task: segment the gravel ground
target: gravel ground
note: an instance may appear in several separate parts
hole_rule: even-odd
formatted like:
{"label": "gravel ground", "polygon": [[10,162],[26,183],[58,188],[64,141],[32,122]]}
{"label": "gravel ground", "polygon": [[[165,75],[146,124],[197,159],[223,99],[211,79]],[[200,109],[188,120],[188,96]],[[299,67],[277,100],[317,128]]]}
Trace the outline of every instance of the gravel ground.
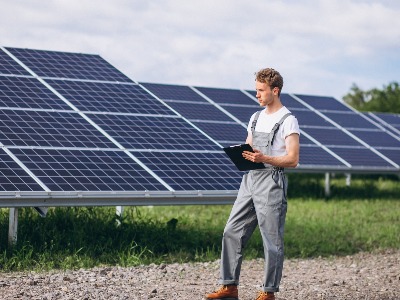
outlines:
{"label": "gravel ground", "polygon": [[[207,263],[154,265],[127,268],[115,267],[95,268],[86,270],[40,273],[0,273],[0,299],[123,299],[178,299],[191,300],[202,299],[204,294],[218,288],[217,284],[219,261]],[[360,253],[353,256],[299,260],[285,260],[284,273],[281,285],[281,291],[277,295],[277,299],[293,300],[298,299],[349,299],[354,300],[359,299],[400,300],[400,249],[376,253]],[[259,287],[260,277],[263,267],[263,259],[244,261],[242,269],[241,283],[239,289],[240,300],[254,299]]]}

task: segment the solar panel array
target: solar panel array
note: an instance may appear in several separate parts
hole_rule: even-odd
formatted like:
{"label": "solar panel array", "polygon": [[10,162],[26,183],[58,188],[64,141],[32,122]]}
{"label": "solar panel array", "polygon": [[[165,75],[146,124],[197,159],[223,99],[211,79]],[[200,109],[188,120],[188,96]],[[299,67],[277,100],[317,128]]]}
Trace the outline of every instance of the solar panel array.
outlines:
{"label": "solar panel array", "polygon": [[[175,192],[187,192],[194,197],[201,197],[212,191],[214,195],[226,195],[238,189],[242,173],[236,170],[221,148],[230,145],[243,143],[247,135],[247,124],[252,114],[260,109],[253,91],[134,82],[97,55],[13,48],[0,48],[0,186],[0,197],[20,197],[21,192],[45,192],[48,198],[57,193],[90,192],[114,194],[142,192],[165,197],[176,197]],[[400,158],[400,117],[396,115],[361,114],[333,98],[302,95],[281,94],[282,101],[298,119],[301,127],[301,149],[300,164],[296,171],[311,172],[337,171],[342,172],[399,172]]]}

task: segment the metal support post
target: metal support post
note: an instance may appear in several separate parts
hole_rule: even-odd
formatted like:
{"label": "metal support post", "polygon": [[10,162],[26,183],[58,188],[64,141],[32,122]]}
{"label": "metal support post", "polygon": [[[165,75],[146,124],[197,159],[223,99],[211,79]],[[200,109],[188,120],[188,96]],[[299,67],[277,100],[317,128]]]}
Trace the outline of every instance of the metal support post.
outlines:
{"label": "metal support post", "polygon": [[326,172],[328,173],[325,173],[325,197],[327,197],[327,199],[330,195],[330,173]]}
{"label": "metal support post", "polygon": [[18,219],[18,208],[10,208],[9,213],[9,226],[8,239],[8,243],[9,247],[12,247],[16,245],[17,241],[17,237]]}

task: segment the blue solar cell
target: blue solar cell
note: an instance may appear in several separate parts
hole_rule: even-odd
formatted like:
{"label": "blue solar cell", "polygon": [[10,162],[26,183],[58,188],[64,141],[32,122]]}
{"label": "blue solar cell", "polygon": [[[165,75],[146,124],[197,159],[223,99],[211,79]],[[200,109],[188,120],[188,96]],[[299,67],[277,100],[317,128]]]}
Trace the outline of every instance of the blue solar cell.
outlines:
{"label": "blue solar cell", "polygon": [[383,113],[373,113],[381,119],[385,121],[387,123],[393,126],[400,126],[400,116],[399,114]]}
{"label": "blue solar cell", "polygon": [[366,128],[377,129],[377,126],[372,123],[361,116],[359,114],[352,112],[347,113],[325,112],[324,114],[335,122],[339,124],[341,126],[345,128]]}
{"label": "blue solar cell", "polygon": [[301,103],[297,100],[288,94],[282,93],[280,96],[281,101],[283,105],[287,107],[289,110],[294,109],[304,109],[307,107]]}
{"label": "blue solar cell", "polygon": [[153,114],[172,115],[176,114],[170,110],[141,87],[134,84],[116,84],[96,82],[89,82],[54,80],[47,79],[47,82],[75,106],[82,111],[110,112],[123,113],[132,113]]}
{"label": "blue solar cell", "polygon": [[300,128],[302,126],[315,126],[330,127],[334,127],[334,125],[333,125],[325,119],[317,114],[316,112],[308,110],[307,111],[301,110],[293,110],[292,113],[298,120]]}
{"label": "blue solar cell", "polygon": [[301,147],[303,145],[315,145],[315,143],[313,142],[303,134],[301,134],[300,137],[300,143]]}
{"label": "blue solar cell", "polygon": [[365,148],[346,148],[332,147],[329,149],[341,157],[353,166],[369,168],[374,167],[393,167],[391,164],[379,156],[369,149]]}
{"label": "blue solar cell", "polygon": [[227,115],[213,105],[208,103],[190,103],[172,102],[170,101],[166,103],[174,109],[184,117],[190,120],[209,120],[228,121],[232,121],[232,118]]}
{"label": "blue solar cell", "polygon": [[132,153],[143,162],[154,172],[175,190],[237,190],[240,184],[242,175],[224,153],[211,153],[165,152],[136,152]]}
{"label": "blue solar cell", "polygon": [[335,128],[303,128],[304,133],[305,132],[322,144],[326,146],[338,146],[336,145],[345,146],[363,146],[359,142],[355,140],[350,136],[339,129]]}
{"label": "blue solar cell", "polygon": [[398,149],[380,149],[379,151],[385,156],[397,164],[400,165],[400,150]]}
{"label": "blue solar cell", "polygon": [[231,145],[235,144],[244,143],[246,139],[247,135],[247,130],[242,126],[238,124],[226,123],[216,123],[198,122],[193,123],[211,137],[215,140],[219,142],[227,143]]}
{"label": "blue solar cell", "polygon": [[3,149],[0,149],[0,191],[43,191],[39,184],[35,182],[33,178],[26,173]]}
{"label": "blue solar cell", "polygon": [[263,109],[262,107],[260,108],[256,102],[254,106],[233,106],[224,105],[223,108],[242,122],[246,124],[250,121],[251,116],[257,111]]}
{"label": "blue solar cell", "polygon": [[180,100],[194,102],[208,103],[207,100],[194,91],[188,86],[170,85],[165,84],[147,83],[139,83],[142,85],[161,99],[166,100]]}
{"label": "blue solar cell", "polygon": [[252,105],[257,102],[252,98],[243,93],[242,91],[234,89],[211,88],[199,87],[195,88],[202,93],[215,102],[222,105],[225,104],[233,104]]}
{"label": "blue solar cell", "polygon": [[16,48],[6,48],[8,50],[33,71],[36,75],[43,77],[78,79],[97,80],[120,82],[132,82],[129,78],[115,68],[101,57],[97,55],[51,51],[36,50]]}
{"label": "blue solar cell", "polygon": [[349,108],[339,101],[332,97],[317,96],[303,95],[296,94],[294,95],[298,97],[302,100],[313,107],[318,110],[325,110],[344,111],[351,111]]}
{"label": "blue solar cell", "polygon": [[218,150],[219,147],[198,130],[179,117],[140,116],[115,115],[105,114],[87,114],[91,119],[126,148],[143,149],[156,149],[179,150]]}
{"label": "blue solar cell", "polygon": [[141,191],[148,190],[153,191],[167,189],[133,160],[125,152],[80,150],[31,149],[12,149],[13,153],[52,191]]}
{"label": "blue solar cell", "polygon": [[7,54],[0,49],[0,74],[11,75],[29,75],[31,74],[22,67]]}
{"label": "blue solar cell", "polygon": [[0,142],[7,146],[22,146],[81,147],[106,148],[117,148],[114,144],[84,119],[77,113],[51,111],[53,112],[43,111],[5,110],[0,110]]}
{"label": "blue solar cell", "polygon": [[371,146],[376,147],[398,147],[400,152],[400,141],[387,133],[383,131],[376,131],[354,130],[348,130],[352,133],[365,142]]}
{"label": "blue solar cell", "polygon": [[329,153],[323,149],[317,146],[305,146],[300,148],[300,167],[309,165],[313,166],[317,166],[323,168],[323,167],[346,168],[346,166],[339,160]]}
{"label": "blue solar cell", "polygon": [[17,108],[47,109],[53,109],[70,110],[71,108],[35,78],[17,77],[6,77],[0,76],[0,106],[4,107]]}

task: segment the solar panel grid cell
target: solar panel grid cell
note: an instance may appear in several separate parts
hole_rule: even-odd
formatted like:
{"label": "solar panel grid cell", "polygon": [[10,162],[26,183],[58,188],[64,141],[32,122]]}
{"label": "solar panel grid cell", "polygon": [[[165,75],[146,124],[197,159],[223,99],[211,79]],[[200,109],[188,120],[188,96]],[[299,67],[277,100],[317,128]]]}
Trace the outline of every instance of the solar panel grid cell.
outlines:
{"label": "solar panel grid cell", "polygon": [[91,119],[126,148],[142,149],[187,150],[205,150],[218,150],[218,146],[205,136],[199,131],[181,118],[177,117],[143,116],[111,115],[97,114],[87,114]]}
{"label": "solar panel grid cell", "polygon": [[0,76],[0,106],[4,107],[17,108],[44,109],[71,110],[71,108],[35,78],[17,77],[4,77]]}
{"label": "solar panel grid cell", "polygon": [[300,166],[322,166],[329,167],[327,166],[335,167],[339,168],[339,167],[343,168],[347,167],[342,162],[326,151],[321,149],[320,147],[314,146],[305,146],[301,148],[300,163],[299,161]]}
{"label": "solar panel grid cell", "polygon": [[224,153],[185,153],[165,152],[161,153],[145,152],[133,153],[159,176],[171,186],[174,190],[237,190],[242,176],[230,160],[226,157]]}
{"label": "solar panel grid cell", "polygon": [[231,118],[223,112],[211,104],[205,103],[186,103],[166,101],[166,103],[187,119],[192,120],[209,120],[228,121],[232,121],[232,118]]}
{"label": "solar panel grid cell", "polygon": [[224,105],[223,108],[231,114],[242,122],[246,124],[248,123],[252,115],[257,111],[262,109],[255,102],[255,105],[251,106],[232,106]]}
{"label": "solar panel grid cell", "polygon": [[242,126],[238,124],[213,123],[201,122],[195,122],[194,124],[202,130],[206,132],[214,139],[220,142],[223,141],[231,141],[230,145],[235,144],[242,143],[246,140],[247,134],[247,129]]}
{"label": "solar panel grid cell", "polygon": [[342,103],[336,100],[335,98],[331,97],[320,96],[302,95],[296,94],[294,95],[298,97],[302,100],[313,107],[318,110],[322,110],[343,111],[351,111],[349,108]]}
{"label": "solar panel grid cell", "polygon": [[27,49],[15,48],[7,48],[7,49],[34,72],[39,76],[43,77],[62,78],[76,79],[97,80],[120,82],[132,82],[131,80],[98,55],[85,54],[54,51],[48,51]]}
{"label": "solar panel grid cell", "polygon": [[35,182],[33,178],[29,175],[2,149],[0,149],[0,191],[43,191],[39,184]]}
{"label": "solar panel grid cell", "polygon": [[[369,149],[365,148],[342,148],[334,147],[336,148],[331,148],[334,152],[343,158],[353,166],[362,167],[387,167],[394,168],[391,164],[375,153]],[[368,162],[368,164],[365,163]]]}
{"label": "solar panel grid cell", "polygon": [[52,147],[76,147],[99,148],[117,148],[114,144],[103,135],[93,126],[77,113],[70,112],[44,111],[3,110],[0,110],[0,141],[6,146],[29,146]]}
{"label": "solar panel grid cell", "polygon": [[186,101],[203,103],[207,103],[207,100],[194,91],[188,86],[170,85],[165,84],[147,83],[139,83],[142,85],[154,94],[159,98],[165,100],[181,100]]}
{"label": "solar panel grid cell", "polygon": [[7,54],[0,49],[0,74],[11,75],[24,75],[28,76],[30,75],[28,71],[27,71],[14,60]]}
{"label": "solar panel grid cell", "polygon": [[375,131],[369,130],[371,131],[359,130],[349,130],[349,131],[362,140],[368,144],[372,146],[377,148],[388,147],[398,147],[400,152],[400,141],[387,133],[388,132],[380,131]]}
{"label": "solar panel grid cell", "polygon": [[42,149],[12,149],[13,153],[52,191],[123,191],[164,190],[167,189],[126,154],[120,151],[67,150]]}
{"label": "solar panel grid cell", "polygon": [[315,139],[322,144],[328,147],[333,146],[347,146],[345,147],[351,146],[360,147],[363,145],[339,129],[330,127],[331,128],[303,128],[304,131]]}
{"label": "solar panel grid cell", "polygon": [[241,91],[236,89],[228,89],[214,88],[198,87],[194,87],[199,91],[205,95],[213,101],[221,105],[228,104],[233,104],[252,105],[255,103],[254,99],[248,96]]}
{"label": "solar panel grid cell", "polygon": [[329,112],[325,112],[324,114],[331,119],[337,123],[341,126],[345,128],[352,128],[373,129],[377,129],[377,126],[375,125],[358,114],[353,112],[345,113]]}
{"label": "solar panel grid cell", "polygon": [[116,84],[97,82],[84,82],[76,81],[54,80],[47,79],[47,82],[64,97],[82,111],[110,112],[117,113],[155,114],[170,115],[174,115],[173,111],[169,109],[151,95],[140,86],[133,84]]}

